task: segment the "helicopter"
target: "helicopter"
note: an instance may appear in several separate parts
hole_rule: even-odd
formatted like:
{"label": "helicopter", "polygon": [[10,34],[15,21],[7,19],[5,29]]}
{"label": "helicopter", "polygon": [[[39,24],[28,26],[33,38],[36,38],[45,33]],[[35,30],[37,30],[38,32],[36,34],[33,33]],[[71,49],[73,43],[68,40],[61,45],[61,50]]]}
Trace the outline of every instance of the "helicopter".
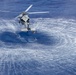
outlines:
{"label": "helicopter", "polygon": [[36,30],[37,29],[30,28],[30,26],[29,21],[30,23],[29,18],[30,20],[29,14],[38,14],[49,13],[49,11],[41,12],[28,12],[32,7],[34,5],[31,4],[28,8],[16,17],[15,18],[15,19],[19,19],[19,22],[24,25],[26,25],[26,27],[20,30],[26,32],[32,31],[30,32],[35,32]]}

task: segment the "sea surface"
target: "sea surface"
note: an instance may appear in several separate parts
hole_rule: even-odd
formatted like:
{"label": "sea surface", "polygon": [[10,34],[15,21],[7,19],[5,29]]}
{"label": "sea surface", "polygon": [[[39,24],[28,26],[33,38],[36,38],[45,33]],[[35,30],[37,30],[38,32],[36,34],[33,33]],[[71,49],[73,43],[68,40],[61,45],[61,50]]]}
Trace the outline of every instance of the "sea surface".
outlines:
{"label": "sea surface", "polygon": [[[3,0],[1,1],[0,2],[0,75],[76,75],[76,0]],[[29,14],[30,20],[30,27],[36,29],[36,31],[35,33],[31,32],[25,32],[21,31],[21,28],[24,28],[24,26],[18,23],[18,21],[14,18],[27,9],[32,3],[33,7],[27,12],[39,12],[44,11],[42,12],[49,11],[49,13],[43,14]]]}

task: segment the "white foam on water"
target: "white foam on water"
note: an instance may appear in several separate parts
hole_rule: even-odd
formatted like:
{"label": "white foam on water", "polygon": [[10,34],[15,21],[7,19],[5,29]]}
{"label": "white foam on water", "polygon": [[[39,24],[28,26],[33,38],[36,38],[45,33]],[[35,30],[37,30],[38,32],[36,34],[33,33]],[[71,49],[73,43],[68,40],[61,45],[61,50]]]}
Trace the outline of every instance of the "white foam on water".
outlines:
{"label": "white foam on water", "polygon": [[[63,19],[59,18],[61,19],[43,18],[45,19],[41,18],[35,19],[35,18],[31,20],[31,22],[34,21],[34,23],[31,23],[31,27],[35,27],[37,29],[37,33],[39,30],[39,32],[44,33],[48,36],[51,37],[52,36],[56,39],[54,40],[58,40],[56,44],[53,45],[49,44],[50,45],[41,44],[36,42],[31,43],[27,43],[27,44],[23,46],[18,44],[16,44],[15,49],[13,45],[12,46],[11,44],[12,48],[8,47],[7,49],[7,45],[6,45],[2,42],[0,42],[4,46],[0,48],[0,65],[1,69],[0,70],[0,74],[4,74],[2,73],[5,72],[6,65],[7,65],[8,71],[7,70],[7,75],[12,74],[10,73],[11,71],[9,70],[12,70],[12,65],[11,67],[12,63],[14,68],[15,69],[14,74],[18,75],[18,72],[22,75],[27,72],[28,73],[32,71],[34,71],[29,67],[25,68],[23,68],[27,66],[26,62],[30,66],[34,64],[33,62],[32,64],[33,61],[37,63],[34,67],[36,71],[37,72],[42,73],[40,72],[45,72],[45,70],[48,71],[51,69],[53,71],[57,73],[61,72],[65,72],[66,69],[67,73],[75,75],[75,71],[73,71],[73,69],[76,70],[74,67],[75,63],[76,60],[74,60],[76,55],[75,56],[76,52],[76,27],[75,29],[76,25],[76,21],[72,19]],[[19,26],[16,26],[16,23],[13,21],[2,20],[0,23],[1,27],[0,25],[0,31],[4,31],[4,30],[7,31],[4,29],[9,29],[11,31],[12,29],[12,32],[16,32],[17,31]],[[19,66],[19,70],[17,73],[17,69],[16,65]],[[50,40],[51,38],[49,40],[49,42],[51,42]],[[48,43],[46,40],[45,41]],[[0,32],[1,33],[3,32]],[[24,64],[24,67],[23,66]]]}

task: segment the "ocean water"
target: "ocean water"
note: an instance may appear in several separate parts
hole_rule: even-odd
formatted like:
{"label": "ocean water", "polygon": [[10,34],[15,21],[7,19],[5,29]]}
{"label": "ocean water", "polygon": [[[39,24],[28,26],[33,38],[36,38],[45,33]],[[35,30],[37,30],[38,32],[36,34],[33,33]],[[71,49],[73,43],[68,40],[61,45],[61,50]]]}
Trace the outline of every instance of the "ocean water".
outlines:
{"label": "ocean water", "polygon": [[[1,1],[0,2],[0,75],[76,75],[76,9],[76,1],[74,0],[3,0]],[[36,29],[36,33],[28,32],[29,33],[20,31],[21,28],[25,26],[20,25],[15,18],[17,16],[22,12],[27,9],[28,6],[30,5],[33,4],[33,7],[27,12],[36,12],[45,11],[49,11],[49,13],[45,14],[29,14],[30,18],[30,27]]]}

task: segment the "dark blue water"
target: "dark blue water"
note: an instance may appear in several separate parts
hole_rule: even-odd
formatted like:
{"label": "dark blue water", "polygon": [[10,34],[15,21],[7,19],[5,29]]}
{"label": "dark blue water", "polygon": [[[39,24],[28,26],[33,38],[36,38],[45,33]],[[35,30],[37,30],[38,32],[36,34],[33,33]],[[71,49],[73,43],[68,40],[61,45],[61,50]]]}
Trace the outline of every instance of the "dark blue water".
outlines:
{"label": "dark blue water", "polygon": [[[74,0],[37,0],[39,1],[31,0],[32,1],[28,0],[12,0],[14,1],[10,0],[5,0],[7,1],[3,0],[0,2],[0,14],[1,14],[0,17],[3,18],[14,18],[15,17],[23,11],[31,4],[33,4],[33,8],[29,10],[32,11],[50,11],[50,13],[48,14],[40,14],[36,15],[38,14],[34,15],[30,15],[32,18],[37,17],[35,18],[40,17],[47,17],[54,18],[52,17],[56,18],[60,17],[67,18],[76,18],[76,9],[75,11],[76,5],[76,1]],[[2,11],[11,11],[9,12],[1,12]]]}
{"label": "dark blue water", "polygon": [[[76,1],[74,0],[4,0],[0,1],[0,75],[76,75]],[[49,13],[43,14],[29,14],[30,18],[30,25],[32,28],[36,28],[36,32],[35,33],[31,32],[32,31],[26,32],[20,31],[21,26],[22,27],[14,18],[20,14],[22,12],[27,9],[28,6],[30,5],[33,4],[33,7],[27,12],[34,12],[45,11],[49,11]]]}

